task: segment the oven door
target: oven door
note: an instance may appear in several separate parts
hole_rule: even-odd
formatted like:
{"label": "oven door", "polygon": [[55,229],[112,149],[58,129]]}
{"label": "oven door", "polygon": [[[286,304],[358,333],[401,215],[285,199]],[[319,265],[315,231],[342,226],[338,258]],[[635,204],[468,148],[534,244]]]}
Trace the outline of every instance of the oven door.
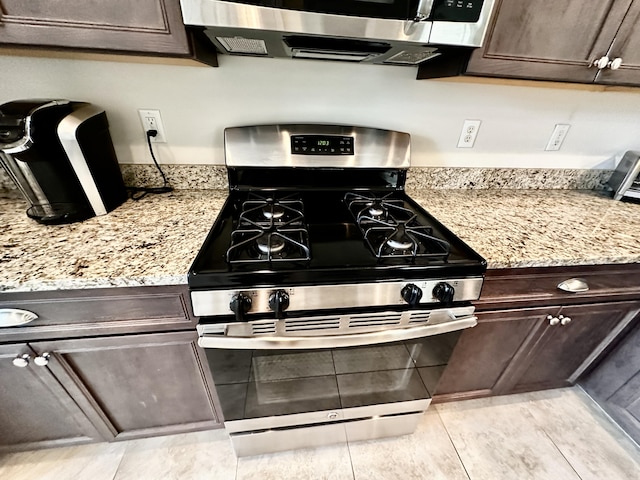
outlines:
{"label": "oven door", "polygon": [[[340,317],[341,328],[331,334],[326,320],[338,317],[310,317],[271,321],[278,325],[265,327],[261,321],[242,324],[245,336],[236,336],[240,331],[232,325],[201,324],[199,344],[204,347],[224,415],[225,425],[232,439],[237,455],[242,456],[349,441],[356,441],[412,433],[428,404],[462,330],[477,324],[473,306],[433,311],[385,312],[374,314]],[[415,326],[395,324],[391,315],[401,315],[408,323],[412,317]],[[355,333],[342,333],[350,328]]]}

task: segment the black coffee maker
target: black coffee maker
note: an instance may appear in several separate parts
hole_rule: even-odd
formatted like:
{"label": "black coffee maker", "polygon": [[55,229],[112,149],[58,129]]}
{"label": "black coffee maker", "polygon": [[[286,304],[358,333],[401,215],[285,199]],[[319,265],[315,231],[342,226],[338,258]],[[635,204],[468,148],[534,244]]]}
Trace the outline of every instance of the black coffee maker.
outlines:
{"label": "black coffee maker", "polygon": [[108,128],[108,123],[105,111],[91,104],[66,100],[38,100],[14,101],[0,105],[0,162],[29,203],[27,215],[41,223],[48,224],[71,223],[107,213],[125,201],[127,196]]}

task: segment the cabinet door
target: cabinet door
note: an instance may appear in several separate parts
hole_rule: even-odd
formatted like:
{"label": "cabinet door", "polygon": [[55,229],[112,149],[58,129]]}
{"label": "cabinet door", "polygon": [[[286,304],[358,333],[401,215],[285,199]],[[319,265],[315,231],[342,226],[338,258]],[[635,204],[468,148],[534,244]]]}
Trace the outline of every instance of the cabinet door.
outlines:
{"label": "cabinet door", "polygon": [[636,442],[640,444],[640,321],[637,317],[635,326],[613,351],[608,354],[598,366],[579,382],[582,386],[606,412],[610,414],[616,421]]}
{"label": "cabinet door", "polygon": [[189,55],[189,50],[186,34],[181,15],[179,0],[59,0],[54,2],[41,0],[0,0],[0,44],[54,47],[64,47],[172,55]]}
{"label": "cabinet door", "polygon": [[610,49],[607,53],[610,59],[620,58],[622,62],[622,66],[618,69],[614,70],[607,68],[600,71],[596,80],[597,83],[612,84],[640,85],[640,0],[635,0],[628,12],[622,24]]}
{"label": "cabinet door", "polygon": [[12,363],[15,358],[27,353],[32,360],[35,354],[24,344],[0,345],[0,451],[22,450],[90,442],[98,440],[100,436],[79,407],[74,402],[56,380],[46,367],[37,366],[31,360],[26,367],[17,367]]}
{"label": "cabinet door", "polygon": [[195,342],[198,335],[194,332],[179,332],[32,343],[32,347],[39,353],[50,352],[50,361],[48,366],[105,437],[123,439],[213,428],[220,425],[215,412],[209,374],[201,359],[201,353]]}
{"label": "cabinet door", "polygon": [[567,81],[589,83],[593,82],[598,72],[597,68],[588,68],[592,61],[606,54],[632,0],[567,0],[560,2],[552,0],[531,0],[524,2],[517,0],[502,0],[497,3],[493,22],[484,41],[484,46],[473,53],[466,72],[470,74],[531,79]]}
{"label": "cabinet door", "polygon": [[544,320],[549,313],[555,314],[560,309],[557,307],[544,308],[509,310],[497,312],[478,312],[478,325],[463,332],[441,379],[437,387],[434,401],[443,401],[492,395],[497,393],[494,388],[499,379],[518,351],[531,340],[532,333]]}
{"label": "cabinet door", "polygon": [[640,312],[640,302],[622,302],[563,307],[560,314],[564,316],[564,320],[570,319],[570,323],[552,325],[546,324],[537,342],[520,364],[517,373],[514,373],[511,392],[528,391],[572,385],[580,374],[601,354],[605,346],[621,333],[622,329]]}

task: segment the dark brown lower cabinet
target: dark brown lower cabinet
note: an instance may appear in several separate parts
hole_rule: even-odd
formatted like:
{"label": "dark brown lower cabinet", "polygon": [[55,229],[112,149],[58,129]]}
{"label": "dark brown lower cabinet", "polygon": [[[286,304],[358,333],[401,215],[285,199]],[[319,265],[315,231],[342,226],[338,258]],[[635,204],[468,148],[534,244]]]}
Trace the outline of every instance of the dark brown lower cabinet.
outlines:
{"label": "dark brown lower cabinet", "polygon": [[0,452],[41,448],[91,442],[100,440],[101,436],[85,414],[67,393],[49,369],[38,366],[30,360],[24,367],[15,366],[13,360],[27,355],[33,360],[33,351],[25,344],[0,345]]}
{"label": "dark brown lower cabinet", "polygon": [[[193,331],[57,340],[0,346],[2,385],[0,389],[0,449],[11,450],[104,440],[125,439],[221,427],[214,405],[215,393],[210,390],[209,372],[203,363],[203,356],[196,344],[197,334]],[[15,367],[12,360],[25,354],[31,356],[27,367]]]}
{"label": "dark brown lower cabinet", "polygon": [[531,334],[535,327],[539,325],[547,315],[548,309],[524,309],[490,312],[477,312],[478,325],[463,332],[437,388],[437,396],[435,400],[450,400],[495,395],[494,387],[517,353]]}
{"label": "dark brown lower cabinet", "polygon": [[437,389],[436,401],[443,401],[537,390],[572,385],[586,369],[640,312],[640,301],[593,304],[563,307],[557,306],[482,312],[477,312],[479,324],[463,333]]}

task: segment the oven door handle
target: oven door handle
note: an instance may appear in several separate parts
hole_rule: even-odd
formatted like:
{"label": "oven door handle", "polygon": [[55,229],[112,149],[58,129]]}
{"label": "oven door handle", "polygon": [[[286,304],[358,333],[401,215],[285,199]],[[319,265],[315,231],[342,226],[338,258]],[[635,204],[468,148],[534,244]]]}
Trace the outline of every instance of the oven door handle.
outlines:
{"label": "oven door handle", "polygon": [[477,326],[477,316],[471,315],[448,322],[432,325],[355,334],[319,336],[271,336],[239,337],[229,336],[222,332],[218,334],[202,334],[198,341],[198,345],[204,348],[262,350],[288,350],[337,348],[379,344],[408,340],[441,334]]}

